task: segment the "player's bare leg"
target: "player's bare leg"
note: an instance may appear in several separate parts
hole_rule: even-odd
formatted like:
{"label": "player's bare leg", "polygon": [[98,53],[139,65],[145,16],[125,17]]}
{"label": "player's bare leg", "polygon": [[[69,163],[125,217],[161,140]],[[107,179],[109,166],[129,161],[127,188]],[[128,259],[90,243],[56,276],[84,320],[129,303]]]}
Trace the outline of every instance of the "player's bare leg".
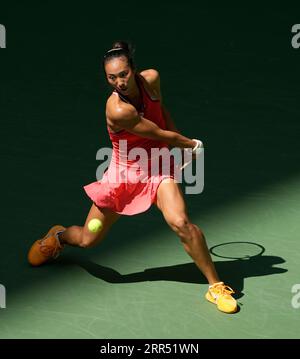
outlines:
{"label": "player's bare leg", "polygon": [[[67,244],[84,248],[91,247],[102,241],[112,224],[121,216],[107,208],[100,209],[93,204],[86,219],[84,226],[73,226],[66,228],[60,225],[57,225],[51,228],[43,238],[34,242],[29,251],[28,258],[29,263],[33,266],[39,266],[47,262],[56,258],[60,253],[66,244]],[[87,224],[93,219],[98,219],[102,224],[101,230],[95,233],[90,231]]]}
{"label": "player's bare leg", "polygon": [[[107,208],[100,209],[94,204],[93,204],[86,219],[84,226],[76,226],[76,225],[68,227],[66,230],[59,234],[59,238],[61,243],[85,248],[94,246],[95,245],[102,241],[110,228],[120,217],[120,215]],[[99,219],[102,224],[102,228],[98,232],[94,233],[89,230],[88,223],[93,219]]]}
{"label": "player's bare leg", "polygon": [[217,304],[219,310],[229,313],[234,313],[237,309],[237,305],[236,300],[230,295],[234,292],[230,287],[226,286],[220,280],[209,252],[204,235],[198,226],[190,222],[188,217],[185,203],[182,192],[178,183],[171,179],[167,179],[162,182],[158,188],[156,204],[161,211],[166,221],[171,228],[180,238],[186,252],[191,256],[195,263],[207,279],[210,286],[208,291],[206,294],[206,299],[213,303]]}
{"label": "player's bare leg", "polygon": [[212,284],[220,281],[207,247],[204,235],[197,225],[191,223],[188,217],[186,207],[182,193],[178,183],[168,179],[162,182],[158,188],[156,205],[161,211],[166,221],[171,228],[180,238],[186,252],[191,256],[195,263],[207,279],[210,284]]}

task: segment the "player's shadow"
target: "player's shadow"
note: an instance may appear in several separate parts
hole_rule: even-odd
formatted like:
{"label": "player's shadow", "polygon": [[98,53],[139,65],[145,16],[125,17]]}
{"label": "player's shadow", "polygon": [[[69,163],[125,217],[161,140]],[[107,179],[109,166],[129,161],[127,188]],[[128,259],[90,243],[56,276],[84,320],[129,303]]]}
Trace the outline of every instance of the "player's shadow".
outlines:
{"label": "player's shadow", "polygon": [[[87,259],[70,256],[66,256],[59,259],[59,263],[78,265],[84,269],[93,276],[110,283],[114,283],[118,284],[125,283],[132,283],[148,281],[175,281],[179,282],[203,284],[208,282],[193,262],[169,266],[145,269],[144,271],[127,274],[122,274],[115,270],[95,263]],[[250,277],[264,276],[269,275],[283,273],[287,272],[287,269],[273,267],[274,265],[281,264],[285,262],[283,258],[275,256],[265,256],[261,255],[242,260],[237,260],[215,261],[215,266],[223,281],[228,285],[232,287],[236,292],[236,299],[243,297],[244,279]]]}

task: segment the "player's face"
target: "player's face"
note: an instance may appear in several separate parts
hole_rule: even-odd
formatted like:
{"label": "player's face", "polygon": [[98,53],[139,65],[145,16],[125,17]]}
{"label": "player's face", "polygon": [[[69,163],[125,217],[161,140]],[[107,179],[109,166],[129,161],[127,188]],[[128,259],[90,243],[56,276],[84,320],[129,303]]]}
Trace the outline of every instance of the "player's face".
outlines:
{"label": "player's face", "polygon": [[105,66],[105,70],[107,79],[110,85],[116,89],[122,94],[126,96],[133,93],[136,85],[134,75],[134,71],[129,65],[125,57],[121,57],[110,60]]}

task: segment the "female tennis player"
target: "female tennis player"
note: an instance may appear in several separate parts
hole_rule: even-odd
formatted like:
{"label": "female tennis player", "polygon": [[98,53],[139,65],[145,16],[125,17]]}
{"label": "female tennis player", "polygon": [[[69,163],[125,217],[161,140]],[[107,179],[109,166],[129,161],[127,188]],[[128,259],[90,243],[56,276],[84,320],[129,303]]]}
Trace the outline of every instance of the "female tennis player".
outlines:
{"label": "female tennis player", "polygon": [[[106,116],[107,128],[113,147],[112,157],[109,166],[102,179],[85,186],[84,190],[93,202],[84,226],[71,226],[67,228],[60,225],[53,226],[44,237],[34,242],[28,253],[29,263],[34,266],[39,266],[51,260],[55,259],[66,245],[78,246],[84,248],[91,247],[101,242],[112,225],[123,215],[133,215],[144,212],[154,203],[161,211],[167,223],[180,239],[185,249],[208,280],[209,286],[205,298],[215,304],[219,310],[228,313],[233,313],[237,311],[237,302],[232,296],[233,290],[222,282],[219,278],[209,253],[204,236],[199,227],[191,222],[188,216],[185,201],[180,187],[175,178],[176,170],[173,163],[168,173],[162,168],[154,175],[144,170],[149,168],[152,160],[151,153],[152,148],[160,149],[174,147],[182,149],[190,148],[194,155],[203,142],[199,140],[187,138],[179,133],[169,113],[163,104],[158,70],[150,69],[138,72],[134,64],[131,48],[126,42],[118,41],[104,54],[103,65],[106,78],[113,90],[106,103]],[[150,157],[146,166],[139,166],[138,162],[130,159],[128,155],[129,151],[138,148],[143,148]],[[91,230],[91,220],[103,226]],[[127,147],[125,151],[121,146],[121,140],[126,141]]]}

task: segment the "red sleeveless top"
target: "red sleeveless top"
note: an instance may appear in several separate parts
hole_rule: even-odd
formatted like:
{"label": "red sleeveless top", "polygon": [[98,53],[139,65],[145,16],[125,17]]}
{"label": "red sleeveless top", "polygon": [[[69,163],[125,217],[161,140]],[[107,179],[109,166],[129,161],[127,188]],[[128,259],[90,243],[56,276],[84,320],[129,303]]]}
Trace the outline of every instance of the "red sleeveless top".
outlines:
{"label": "red sleeveless top", "polygon": [[[139,88],[142,99],[143,108],[143,112],[139,112],[139,115],[153,122],[162,129],[166,129],[166,122],[162,111],[161,104],[159,99],[152,99],[149,94],[146,90],[143,83],[144,80],[141,75],[137,74],[136,77],[136,81]],[[152,148],[157,148],[168,147],[168,145],[160,141],[144,138],[131,133],[123,129],[123,130],[116,132],[112,132],[107,124],[107,127],[114,151],[119,152],[119,140],[127,140],[127,148],[128,152],[135,147],[141,147],[145,149],[149,154]],[[114,92],[118,94],[115,90]]]}

